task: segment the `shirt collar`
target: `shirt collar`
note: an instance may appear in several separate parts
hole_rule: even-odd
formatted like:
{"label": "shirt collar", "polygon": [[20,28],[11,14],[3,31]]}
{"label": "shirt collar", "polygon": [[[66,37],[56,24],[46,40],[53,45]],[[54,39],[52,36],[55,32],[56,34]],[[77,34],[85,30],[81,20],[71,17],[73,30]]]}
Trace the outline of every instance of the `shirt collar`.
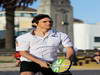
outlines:
{"label": "shirt collar", "polygon": [[49,30],[48,32],[48,36],[49,35],[54,37],[56,33],[56,30]]}
{"label": "shirt collar", "polygon": [[[55,37],[56,31],[57,30],[51,30],[53,29],[49,30],[45,36],[43,37],[45,38],[49,36]],[[34,28],[30,33],[33,35],[32,33],[34,30]]]}

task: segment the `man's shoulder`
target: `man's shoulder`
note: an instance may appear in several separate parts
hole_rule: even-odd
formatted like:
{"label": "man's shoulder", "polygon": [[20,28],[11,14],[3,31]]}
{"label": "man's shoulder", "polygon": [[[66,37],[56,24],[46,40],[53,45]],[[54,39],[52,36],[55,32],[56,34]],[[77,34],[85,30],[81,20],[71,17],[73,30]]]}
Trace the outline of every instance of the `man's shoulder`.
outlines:
{"label": "man's shoulder", "polygon": [[56,34],[59,35],[63,36],[64,35],[68,35],[65,33],[60,31],[56,31]]}
{"label": "man's shoulder", "polygon": [[60,34],[64,32],[60,32],[54,29],[50,30],[51,34],[52,33]]}
{"label": "man's shoulder", "polygon": [[60,31],[54,30],[52,30],[52,34],[54,35],[61,36],[59,37],[64,36],[69,36],[65,33]]}
{"label": "man's shoulder", "polygon": [[30,32],[23,34],[17,37],[16,39],[22,39],[31,37],[31,36]]}

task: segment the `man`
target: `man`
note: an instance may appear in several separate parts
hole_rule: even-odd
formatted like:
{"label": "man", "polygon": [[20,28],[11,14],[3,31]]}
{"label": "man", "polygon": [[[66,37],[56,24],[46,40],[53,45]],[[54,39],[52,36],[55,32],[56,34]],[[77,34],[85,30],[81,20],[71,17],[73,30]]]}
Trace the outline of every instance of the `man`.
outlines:
{"label": "man", "polygon": [[100,64],[100,52],[98,50],[93,56],[93,59],[97,62],[95,63]]}
{"label": "man", "polygon": [[62,44],[66,49],[67,47],[66,54],[66,58],[71,58],[71,57],[73,54],[74,53],[73,49],[72,45],[73,46],[69,38],[65,33],[59,32],[52,30],[52,26],[53,22],[51,18],[47,15],[43,14],[40,14],[35,17],[34,18],[32,22],[36,27],[36,29],[35,29],[31,32],[24,34],[16,38],[17,45],[16,47],[16,51],[19,51],[21,56],[20,61],[21,59],[20,70],[20,75],[33,75],[38,72],[42,72],[43,74],[44,75],[57,75],[57,73],[55,73],[49,68],[48,63],[52,63],[53,61],[57,59],[57,51],[59,47],[59,46],[62,42]]}

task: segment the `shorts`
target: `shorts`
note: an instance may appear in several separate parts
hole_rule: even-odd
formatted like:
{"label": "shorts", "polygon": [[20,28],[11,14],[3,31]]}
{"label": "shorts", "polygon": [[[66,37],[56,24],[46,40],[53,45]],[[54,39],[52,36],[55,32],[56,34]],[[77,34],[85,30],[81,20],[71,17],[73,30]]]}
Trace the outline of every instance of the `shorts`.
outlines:
{"label": "shorts", "polygon": [[[54,72],[49,68],[44,68],[40,66],[40,65],[34,62],[32,62],[22,61],[20,65],[20,72],[28,72],[26,71],[35,73],[40,72],[44,75],[62,75],[64,74],[59,74]],[[72,74],[68,74],[66,75],[70,75]]]}

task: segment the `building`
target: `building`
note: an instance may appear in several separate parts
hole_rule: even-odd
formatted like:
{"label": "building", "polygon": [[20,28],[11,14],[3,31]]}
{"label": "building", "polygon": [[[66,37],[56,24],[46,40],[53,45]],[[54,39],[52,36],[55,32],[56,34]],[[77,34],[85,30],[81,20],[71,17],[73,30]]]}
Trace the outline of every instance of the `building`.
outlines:
{"label": "building", "polygon": [[82,49],[82,50],[91,49],[100,49],[100,28],[99,30],[100,26],[100,23],[92,24],[86,24],[83,22],[74,22],[74,31],[73,29],[74,33],[74,44],[75,48]]}
{"label": "building", "polygon": [[70,0],[47,0],[49,1],[45,0],[40,0],[40,5],[38,9],[38,13],[37,11],[38,14],[44,13],[50,15],[52,17],[54,25],[53,28],[59,31],[61,31],[66,33],[71,37],[69,38],[73,39],[73,7],[71,5]]}
{"label": "building", "polygon": [[[15,13],[15,28],[16,32],[19,32],[15,35],[20,34],[21,31],[22,33],[26,31],[27,31],[32,28],[32,22],[31,22],[34,16],[37,15],[37,10],[35,9],[30,8],[26,7],[17,7]],[[0,35],[4,35],[5,25],[6,25],[5,16],[5,11],[0,11]],[[0,38],[4,38],[2,37],[4,36],[0,37]]]}
{"label": "building", "polygon": [[15,19],[15,24],[17,28],[19,25],[19,31],[24,30],[26,30],[32,28],[32,21],[33,17],[37,15],[37,10],[32,8],[28,8],[27,6],[27,8],[21,7],[19,9],[19,6],[16,10],[15,15],[16,16]]}
{"label": "building", "polygon": [[[47,14],[51,16],[53,20],[53,28],[59,31],[60,31],[64,32],[68,34],[73,41],[73,20],[72,7],[70,1],[71,0],[47,0],[49,1],[45,0],[39,0],[41,1],[40,4],[39,9],[38,7],[37,11],[33,9],[29,8],[22,7],[18,7],[16,11],[15,12],[15,28],[16,32],[19,32],[15,34],[18,35],[19,35],[26,32],[26,31],[30,30],[31,26],[31,22],[33,17],[35,16],[33,15],[40,14]],[[0,19],[1,23],[0,28],[1,30],[5,30],[5,23],[6,25],[5,16],[5,11],[1,11],[0,13],[1,13]],[[4,36],[4,33],[3,34]]]}
{"label": "building", "polygon": [[[36,15],[37,14],[47,14],[51,16],[53,20],[53,28],[59,31],[60,31],[64,32],[68,34],[73,41],[73,7],[71,5],[70,0],[47,0],[49,1],[45,0],[40,0],[40,5],[38,9],[37,8],[37,12],[36,10],[31,8],[17,7],[15,14],[16,18],[15,16],[15,27],[16,31],[22,31],[22,30],[24,31],[28,29],[29,28],[31,28],[31,24],[32,16]],[[0,14],[1,12],[0,20],[1,22],[0,29],[5,29],[5,23],[6,25],[4,11],[1,11]]]}

